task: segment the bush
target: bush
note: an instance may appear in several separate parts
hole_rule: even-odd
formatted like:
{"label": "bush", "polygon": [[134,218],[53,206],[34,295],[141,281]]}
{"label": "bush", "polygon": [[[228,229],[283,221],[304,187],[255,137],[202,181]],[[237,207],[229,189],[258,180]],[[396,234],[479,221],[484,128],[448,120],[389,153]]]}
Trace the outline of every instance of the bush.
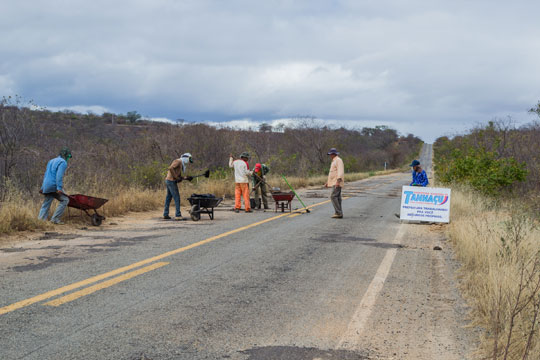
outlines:
{"label": "bush", "polygon": [[504,158],[500,158],[496,152],[489,152],[482,149],[471,149],[468,154],[464,154],[461,150],[453,150],[449,158],[443,159],[446,163],[443,167],[437,168],[438,179],[444,183],[453,183],[468,184],[474,189],[488,195],[495,195],[506,189],[510,189],[514,183],[525,181],[527,174],[525,163],[519,163],[512,157]]}
{"label": "bush", "polygon": [[153,189],[158,187],[164,182],[165,174],[166,174],[168,165],[161,163],[157,161],[153,161],[146,164],[139,164],[130,166],[131,173],[130,174],[130,184],[135,185],[141,185],[146,188],[150,188]]}

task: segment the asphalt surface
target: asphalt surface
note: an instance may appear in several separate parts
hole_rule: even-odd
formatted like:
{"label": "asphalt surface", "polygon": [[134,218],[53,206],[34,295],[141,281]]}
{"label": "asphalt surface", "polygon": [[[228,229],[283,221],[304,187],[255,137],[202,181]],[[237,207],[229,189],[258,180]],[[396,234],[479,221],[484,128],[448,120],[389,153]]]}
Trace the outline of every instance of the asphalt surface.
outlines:
{"label": "asphalt surface", "polygon": [[[313,207],[310,214],[287,216],[272,212],[248,214],[219,210],[214,221],[204,217],[199,223],[155,221],[151,228],[130,231],[114,230],[91,233],[88,237],[101,244],[93,246],[81,242],[76,234],[49,234],[41,238],[41,247],[54,240],[57,247],[55,254],[20,265],[0,268],[0,304],[4,313],[0,315],[0,359],[350,359],[366,359],[374,354],[370,344],[355,341],[354,337],[369,333],[370,321],[362,332],[352,329],[351,321],[380,268],[390,249],[397,251],[396,259],[400,259],[401,246],[396,241],[397,234],[404,225],[393,215],[398,212],[401,186],[409,183],[410,174],[400,173],[347,184],[343,195],[348,197],[343,203],[345,218],[332,220],[333,208],[327,200],[331,191],[323,189],[311,189],[302,192],[305,202]],[[50,291],[91,278],[80,286],[50,294]],[[404,270],[389,268],[391,277]],[[3,249],[6,257],[18,249]],[[428,147],[422,153],[427,156],[432,149]],[[108,274],[96,281],[91,277]],[[62,245],[72,250],[63,252]],[[378,314],[376,305],[371,313]]]}

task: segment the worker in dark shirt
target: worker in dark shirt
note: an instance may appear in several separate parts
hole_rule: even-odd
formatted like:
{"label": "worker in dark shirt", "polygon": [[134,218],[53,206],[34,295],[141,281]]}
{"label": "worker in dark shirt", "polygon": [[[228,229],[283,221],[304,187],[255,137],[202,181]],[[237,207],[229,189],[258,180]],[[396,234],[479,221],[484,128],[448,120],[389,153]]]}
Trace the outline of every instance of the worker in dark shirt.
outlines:
{"label": "worker in dark shirt", "polygon": [[421,168],[420,163],[418,160],[413,160],[413,162],[409,165],[413,168],[412,173],[412,181],[410,185],[411,186],[417,186],[426,187],[429,183],[427,175],[425,171]]}

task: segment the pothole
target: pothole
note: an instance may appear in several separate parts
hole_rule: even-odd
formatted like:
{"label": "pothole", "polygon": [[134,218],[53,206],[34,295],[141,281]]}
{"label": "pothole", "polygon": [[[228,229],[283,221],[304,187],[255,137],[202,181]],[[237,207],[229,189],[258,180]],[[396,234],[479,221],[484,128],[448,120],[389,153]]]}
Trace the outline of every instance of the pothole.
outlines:
{"label": "pothole", "polygon": [[8,253],[21,252],[27,251],[29,249],[21,248],[0,248],[0,251]]}
{"label": "pothole", "polygon": [[386,249],[395,248],[399,249],[405,247],[402,245],[393,243],[379,242],[375,239],[371,238],[358,237],[345,235],[327,234],[322,234],[317,237],[311,238],[312,240],[325,243],[356,243],[364,245],[373,247]]}

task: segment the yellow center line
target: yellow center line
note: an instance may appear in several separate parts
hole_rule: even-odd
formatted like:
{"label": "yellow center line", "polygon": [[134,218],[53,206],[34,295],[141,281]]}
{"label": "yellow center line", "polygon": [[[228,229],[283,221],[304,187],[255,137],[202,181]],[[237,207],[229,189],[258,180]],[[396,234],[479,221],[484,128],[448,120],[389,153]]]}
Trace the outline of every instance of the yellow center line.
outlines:
{"label": "yellow center line", "polygon": [[[0,316],[13,311],[53,297],[102,280],[162,259],[188,250],[228,236],[278,219],[291,214],[281,214],[240,228],[232,230],[186,246],[149,258],[140,261],[99,275],[94,276],[84,280],[49,291],[14,303],[0,308]],[[325,201],[308,206],[308,208],[312,208],[318,206],[328,203],[330,200]]]}
{"label": "yellow center line", "polygon": [[295,213],[293,214],[288,216],[289,218],[293,218],[301,215],[304,213]]}
{"label": "yellow center line", "polygon": [[42,305],[52,306],[56,307],[79,298],[93,293],[99,290],[107,288],[116,284],[147,272],[151,271],[169,264],[168,262],[159,262],[148,266],[126,273],[114,278],[108,280],[83,289],[64,296],[48,302]]}

